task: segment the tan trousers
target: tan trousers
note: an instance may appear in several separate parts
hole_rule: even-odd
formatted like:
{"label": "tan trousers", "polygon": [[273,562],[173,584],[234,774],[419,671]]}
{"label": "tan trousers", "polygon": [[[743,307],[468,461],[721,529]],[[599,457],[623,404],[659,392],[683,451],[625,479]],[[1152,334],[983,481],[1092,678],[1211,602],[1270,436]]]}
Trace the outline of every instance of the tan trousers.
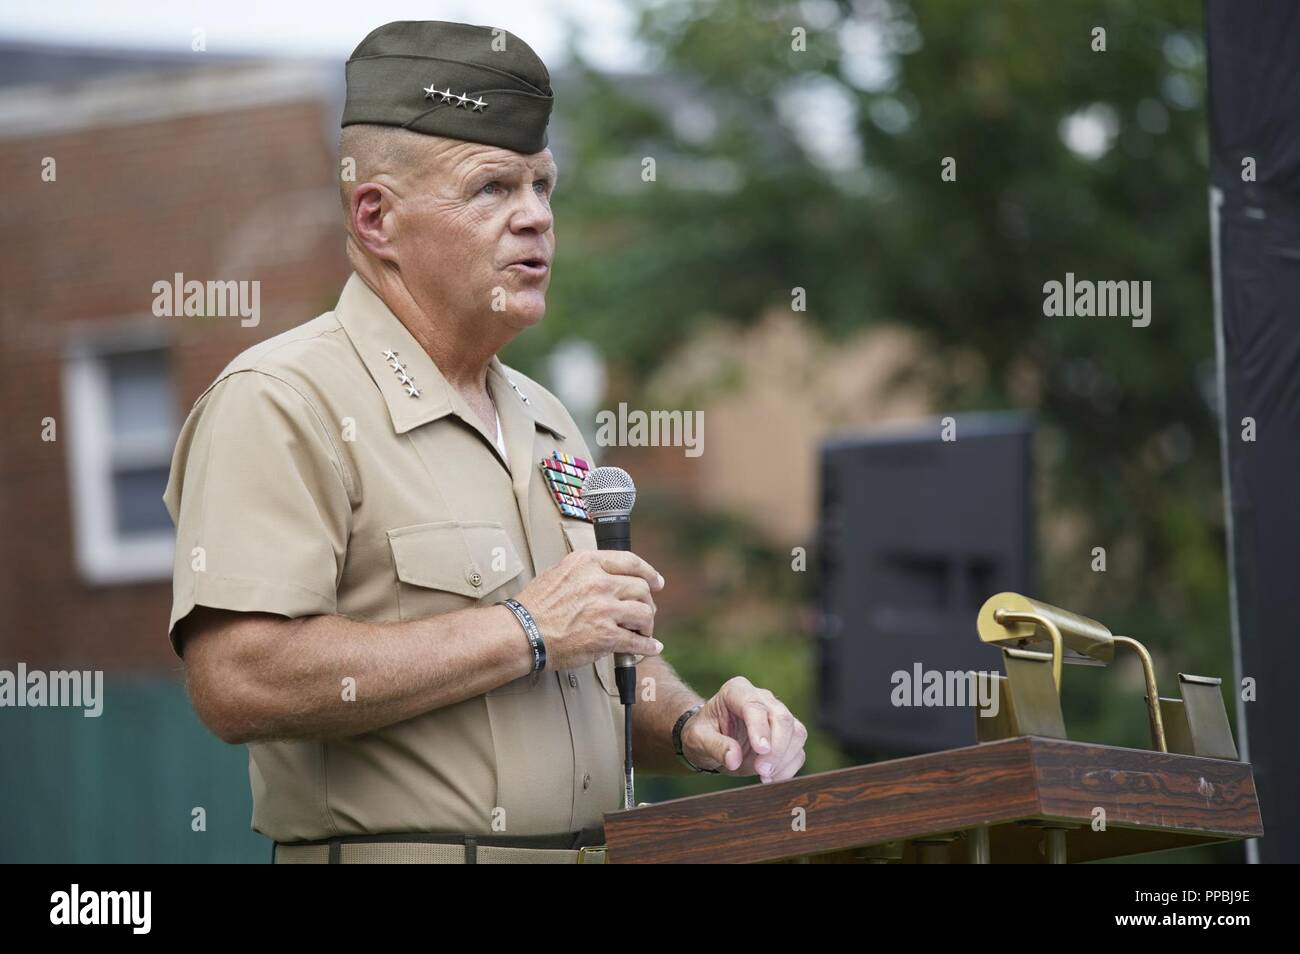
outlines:
{"label": "tan trousers", "polygon": [[526,848],[476,844],[444,844],[428,842],[378,841],[346,841],[339,839],[332,843],[318,843],[299,845],[276,843],[273,850],[275,864],[326,864],[330,863],[393,864],[540,864],[606,864],[606,852],[604,846],[575,849],[541,848]]}

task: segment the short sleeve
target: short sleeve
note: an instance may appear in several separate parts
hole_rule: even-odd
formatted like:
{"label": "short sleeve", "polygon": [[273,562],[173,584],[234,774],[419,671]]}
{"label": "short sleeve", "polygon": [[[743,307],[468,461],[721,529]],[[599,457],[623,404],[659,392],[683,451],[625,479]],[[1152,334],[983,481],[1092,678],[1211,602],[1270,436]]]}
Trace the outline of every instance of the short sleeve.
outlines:
{"label": "short sleeve", "polygon": [[169,636],[177,653],[176,624],[197,605],[244,612],[269,612],[292,618],[336,611],[336,589],[344,561],[352,514],[348,477],[325,421],[297,388],[272,375],[252,370],[236,372],[220,380],[195,404],[179,436],[164,500],[177,530]]}

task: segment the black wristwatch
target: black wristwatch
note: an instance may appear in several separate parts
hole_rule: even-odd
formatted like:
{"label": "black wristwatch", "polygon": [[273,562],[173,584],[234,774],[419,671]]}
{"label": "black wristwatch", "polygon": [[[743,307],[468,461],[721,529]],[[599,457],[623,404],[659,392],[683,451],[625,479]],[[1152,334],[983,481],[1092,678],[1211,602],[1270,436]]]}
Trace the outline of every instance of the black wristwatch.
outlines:
{"label": "black wristwatch", "polygon": [[672,732],[673,746],[676,754],[682,762],[695,772],[713,774],[719,774],[719,769],[706,769],[696,766],[687,759],[683,752],[682,741],[682,731],[687,721],[703,707],[703,703],[700,703],[683,712],[674,725]]}

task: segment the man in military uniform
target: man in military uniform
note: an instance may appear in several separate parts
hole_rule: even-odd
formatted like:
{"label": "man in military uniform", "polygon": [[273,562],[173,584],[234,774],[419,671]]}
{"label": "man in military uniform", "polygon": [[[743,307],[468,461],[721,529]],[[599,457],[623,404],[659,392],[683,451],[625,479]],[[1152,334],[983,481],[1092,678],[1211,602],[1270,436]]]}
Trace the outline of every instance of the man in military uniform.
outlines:
{"label": "man in military uniform", "polygon": [[803,765],[804,726],[770,693],[736,676],[705,702],[676,677],[653,636],[655,601],[664,578],[632,553],[598,551],[587,515],[556,502],[538,462],[579,470],[592,456],[571,416],[554,396],[495,357],[506,343],[542,318],[555,242],[550,200],[557,172],[545,138],[553,97],[546,66],[512,34],[455,23],[399,21],[372,31],[348,61],[342,152],[357,168],[342,184],[351,275],[334,310],[237,356],[196,402],[179,437],[165,499],[178,530],[170,638],[185,662],[191,698],[201,718],[225,741],[249,745],[254,829],[274,840],[277,862],[542,862],[599,860],[602,816],[622,805],[623,719],[610,653],[640,655],[639,676],[655,679],[655,699],[634,705],[634,756],[643,769],[717,771],[775,781],[791,777]]}

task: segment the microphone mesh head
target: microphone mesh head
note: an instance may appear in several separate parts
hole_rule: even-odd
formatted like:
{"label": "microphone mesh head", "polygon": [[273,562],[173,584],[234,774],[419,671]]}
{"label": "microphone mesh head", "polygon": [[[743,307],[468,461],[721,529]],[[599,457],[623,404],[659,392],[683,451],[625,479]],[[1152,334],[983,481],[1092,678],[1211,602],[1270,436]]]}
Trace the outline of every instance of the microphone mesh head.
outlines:
{"label": "microphone mesh head", "polygon": [[635,504],[636,488],[629,474],[621,468],[610,466],[600,466],[591,470],[584,481],[582,489],[583,499],[586,503],[589,515],[594,519],[603,516],[629,514]]}

